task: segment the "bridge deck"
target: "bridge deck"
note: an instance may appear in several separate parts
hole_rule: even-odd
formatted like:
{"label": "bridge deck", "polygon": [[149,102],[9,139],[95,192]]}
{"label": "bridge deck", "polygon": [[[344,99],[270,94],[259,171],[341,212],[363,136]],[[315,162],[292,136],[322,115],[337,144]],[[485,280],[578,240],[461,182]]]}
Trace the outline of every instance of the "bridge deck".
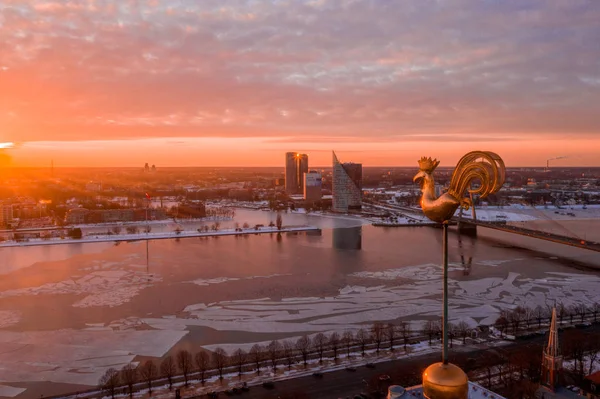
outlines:
{"label": "bridge deck", "polygon": [[578,239],[579,238],[569,237],[547,232],[529,229],[522,227],[483,221],[475,221],[462,219],[462,223],[466,223],[493,229],[521,235],[544,240],[580,248],[600,252],[600,243]]}

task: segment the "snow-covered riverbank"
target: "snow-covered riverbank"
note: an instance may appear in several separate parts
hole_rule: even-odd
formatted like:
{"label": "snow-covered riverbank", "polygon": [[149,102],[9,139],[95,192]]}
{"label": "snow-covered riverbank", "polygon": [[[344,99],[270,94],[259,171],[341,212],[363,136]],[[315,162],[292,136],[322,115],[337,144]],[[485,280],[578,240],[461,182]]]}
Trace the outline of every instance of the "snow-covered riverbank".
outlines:
{"label": "snow-covered riverbank", "polygon": [[298,226],[296,227],[283,227],[280,231],[275,227],[262,227],[257,230],[253,228],[243,229],[239,232],[234,229],[230,229],[219,231],[200,232],[196,231],[183,231],[127,234],[111,235],[89,235],[79,239],[68,238],[32,239],[25,241],[18,242],[14,241],[7,241],[0,243],[0,247],[15,247],[45,245],[53,245],[83,243],[109,242],[150,240],[168,239],[179,238],[206,237],[217,236],[241,235],[256,234],[313,231],[321,230],[317,227],[313,226]]}

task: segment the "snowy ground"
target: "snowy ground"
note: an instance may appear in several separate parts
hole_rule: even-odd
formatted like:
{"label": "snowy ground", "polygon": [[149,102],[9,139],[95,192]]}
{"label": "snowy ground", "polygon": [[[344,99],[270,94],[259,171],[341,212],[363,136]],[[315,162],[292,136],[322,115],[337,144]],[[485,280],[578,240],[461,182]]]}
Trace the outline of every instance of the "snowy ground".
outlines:
{"label": "snowy ground", "polygon": [[57,238],[45,239],[30,239],[24,242],[6,241],[0,243],[0,247],[25,246],[66,244],[75,243],[79,244],[84,243],[109,242],[144,240],[170,239],[177,238],[205,237],[218,236],[257,234],[284,232],[296,232],[318,230],[318,227],[304,226],[302,227],[285,227],[279,230],[275,227],[263,227],[258,230],[250,229],[243,229],[243,231],[237,232],[233,229],[205,232],[192,231],[170,232],[157,232],[130,234],[108,235],[88,235],[80,239],[75,239],[67,238],[63,239]]}

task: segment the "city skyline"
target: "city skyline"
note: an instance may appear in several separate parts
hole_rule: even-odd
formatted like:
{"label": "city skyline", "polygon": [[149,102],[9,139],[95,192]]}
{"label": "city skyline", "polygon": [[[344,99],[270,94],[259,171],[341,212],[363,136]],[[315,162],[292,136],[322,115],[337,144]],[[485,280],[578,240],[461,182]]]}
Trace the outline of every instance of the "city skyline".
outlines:
{"label": "city skyline", "polygon": [[548,158],[564,157],[558,166],[600,166],[600,120],[595,109],[600,99],[600,75],[597,68],[600,7],[588,0],[550,3],[536,0],[515,3],[447,1],[396,4],[382,1],[345,1],[245,2],[208,0],[192,5],[161,0],[117,3],[96,1],[78,2],[23,1],[9,0],[0,12],[0,33],[4,39],[0,59],[3,100],[0,104],[0,142],[16,142],[15,148],[0,148],[0,165],[47,166],[53,158],[58,166],[135,166],[150,158],[158,166],[277,166],[287,147],[309,154],[314,165],[326,165],[332,148],[371,166],[410,166],[418,156],[434,154],[450,167],[468,150],[495,149],[510,166],[543,166]]}

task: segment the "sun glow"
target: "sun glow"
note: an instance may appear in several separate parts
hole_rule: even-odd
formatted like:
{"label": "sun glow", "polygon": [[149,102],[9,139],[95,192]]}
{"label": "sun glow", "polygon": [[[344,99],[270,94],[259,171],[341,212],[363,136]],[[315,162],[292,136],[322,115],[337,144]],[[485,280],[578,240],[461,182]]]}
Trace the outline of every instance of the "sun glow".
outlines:
{"label": "sun glow", "polygon": [[12,148],[14,147],[14,143],[10,142],[0,142],[0,149],[5,149]]}

